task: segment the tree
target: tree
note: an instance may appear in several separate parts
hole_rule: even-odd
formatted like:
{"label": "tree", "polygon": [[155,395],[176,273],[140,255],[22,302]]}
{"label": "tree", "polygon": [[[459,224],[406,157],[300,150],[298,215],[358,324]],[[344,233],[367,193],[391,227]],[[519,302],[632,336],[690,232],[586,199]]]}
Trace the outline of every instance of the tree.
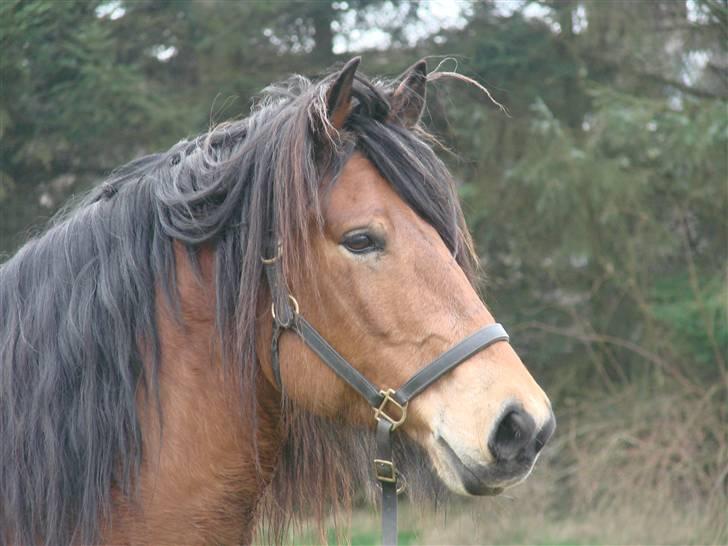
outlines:
{"label": "tree", "polygon": [[5,211],[0,228],[0,248],[10,248],[18,240],[13,232],[21,225],[35,222],[56,208],[69,193],[106,171],[126,157],[130,149],[142,149],[172,123],[164,102],[148,90],[148,86],[135,61],[117,62],[117,49],[108,20],[97,16],[98,3],[68,3],[10,1],[0,5],[0,46],[4,53],[1,60],[2,83],[0,163],[0,200]]}

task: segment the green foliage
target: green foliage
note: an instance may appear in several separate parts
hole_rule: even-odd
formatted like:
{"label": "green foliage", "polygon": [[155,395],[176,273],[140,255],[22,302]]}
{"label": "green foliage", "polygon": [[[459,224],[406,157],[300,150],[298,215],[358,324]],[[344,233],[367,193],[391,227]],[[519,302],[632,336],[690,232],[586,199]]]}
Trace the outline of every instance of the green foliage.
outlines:
{"label": "green foliage", "polygon": [[[77,157],[78,162],[94,161],[95,157],[109,148],[105,130],[115,126],[123,138],[131,138],[131,127],[138,128],[150,118],[158,120],[165,104],[146,90],[144,79],[133,63],[118,63],[110,30],[95,14],[96,3],[61,3],[34,1],[2,3],[2,38],[3,110],[4,116],[2,157],[14,171],[30,170],[33,177],[52,176],[56,164],[73,162],[70,157],[88,154],[88,158]],[[119,124],[119,113],[123,113],[126,124]],[[30,165],[42,167],[41,171],[27,169]]]}
{"label": "green foliage", "polygon": [[[673,343],[681,347],[683,354],[690,354],[696,365],[692,367],[692,373],[711,370],[717,357],[715,350],[722,351],[728,346],[728,302],[726,296],[724,280],[718,276],[707,281],[698,294],[695,293],[689,279],[683,276],[672,278],[666,276],[657,281],[649,298],[651,318],[662,324],[674,338]],[[713,374],[706,374],[706,383],[713,379]]]}
{"label": "green foliage", "polygon": [[80,188],[151,143],[160,143],[163,132],[174,127],[172,111],[140,70],[136,59],[125,61],[118,57],[117,44],[108,21],[97,16],[98,2],[77,3],[17,0],[0,3],[0,72],[2,76],[0,163],[0,201],[9,213],[3,214],[0,229],[0,248],[7,248],[20,241],[17,231],[25,224],[34,223],[60,205],[70,192]]}
{"label": "green foliage", "polygon": [[[530,311],[530,322],[561,323],[583,339],[598,331],[657,349],[667,337],[681,339],[690,331],[693,343],[673,343],[670,351],[685,375],[695,371],[693,363],[710,367],[702,370],[716,379],[720,369],[715,366],[728,345],[726,322],[725,268],[726,230],[720,228],[726,217],[725,188],[725,151],[728,144],[728,122],[720,101],[687,101],[677,110],[664,99],[638,98],[595,86],[589,93],[595,107],[580,128],[566,127],[541,100],[534,101],[526,148],[517,162],[503,173],[500,191],[517,197],[517,201],[488,198],[482,205],[478,227],[491,233],[494,242],[503,235],[492,229],[492,225],[527,215],[538,220],[520,223],[508,233],[509,247],[498,268],[517,278],[539,279],[537,287],[531,288],[530,300],[539,288],[547,292],[540,297],[541,313]],[[684,279],[688,267],[694,276],[692,285],[683,281],[680,297],[673,293],[670,310],[685,320],[681,324],[664,320],[665,307],[652,305],[657,296],[662,302],[669,292],[656,292],[653,285],[675,277],[677,267]],[[624,353],[618,359],[621,370],[609,374],[629,373],[628,366],[642,366],[643,360]],[[709,318],[696,317],[696,309],[705,307]],[[589,374],[594,363],[586,360],[584,372]],[[487,245],[491,239],[486,233],[478,238]],[[522,291],[522,282],[513,287]]]}

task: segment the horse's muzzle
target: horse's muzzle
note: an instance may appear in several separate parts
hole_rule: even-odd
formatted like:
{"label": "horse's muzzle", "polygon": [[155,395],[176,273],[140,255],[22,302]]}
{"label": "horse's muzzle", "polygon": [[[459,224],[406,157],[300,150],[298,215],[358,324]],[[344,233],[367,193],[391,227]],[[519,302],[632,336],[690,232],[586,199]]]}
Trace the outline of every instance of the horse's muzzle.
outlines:
{"label": "horse's muzzle", "polygon": [[556,422],[552,412],[544,425],[537,430],[534,419],[523,410],[511,405],[503,412],[488,441],[488,447],[495,459],[487,464],[482,464],[456,452],[454,448],[442,437],[438,437],[438,443],[445,455],[450,467],[454,470],[461,482],[464,490],[470,495],[497,495],[507,488],[520,482],[528,476],[541,450],[554,433]]}

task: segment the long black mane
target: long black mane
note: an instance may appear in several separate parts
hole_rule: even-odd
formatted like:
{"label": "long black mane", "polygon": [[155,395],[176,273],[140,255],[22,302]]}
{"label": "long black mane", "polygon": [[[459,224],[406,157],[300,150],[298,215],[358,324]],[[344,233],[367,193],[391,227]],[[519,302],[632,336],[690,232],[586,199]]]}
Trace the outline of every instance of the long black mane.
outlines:
{"label": "long black mane", "polygon": [[[258,367],[255,352],[255,310],[263,291],[260,258],[269,231],[274,229],[285,248],[301,249],[298,254],[284,256],[287,274],[304,267],[311,217],[321,222],[319,203],[321,180],[341,167],[353,149],[368,157],[406,202],[436,229],[469,275],[475,270],[472,251],[451,177],[427,144],[423,130],[412,130],[387,121],[392,86],[357,77],[354,90],[356,105],[342,132],[334,130],[326,116],[325,99],[329,77],[314,83],[298,76],[268,89],[250,117],[224,124],[194,139],[180,142],[168,151],[138,159],[116,171],[0,267],[0,543],[34,544],[95,543],[101,522],[110,514],[112,488],[132,497],[143,449],[136,401],[141,390],[154,400],[158,393],[158,372],[161,360],[159,335],[154,314],[159,297],[167,298],[173,310],[178,304],[173,243],[182,243],[193,266],[201,245],[215,250],[216,324],[227,368],[242,387],[245,410],[254,419],[254,387]],[[308,455],[289,456],[289,470]],[[287,504],[295,504],[296,493],[287,492]]]}

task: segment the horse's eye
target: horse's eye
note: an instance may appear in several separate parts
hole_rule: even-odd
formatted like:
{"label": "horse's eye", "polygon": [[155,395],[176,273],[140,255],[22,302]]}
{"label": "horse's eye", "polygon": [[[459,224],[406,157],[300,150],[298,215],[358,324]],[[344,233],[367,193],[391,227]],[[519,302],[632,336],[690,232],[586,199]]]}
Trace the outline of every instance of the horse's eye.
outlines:
{"label": "horse's eye", "polygon": [[375,240],[371,236],[366,233],[356,233],[346,237],[342,242],[343,246],[349,251],[356,254],[362,254],[370,252],[377,248]]}

